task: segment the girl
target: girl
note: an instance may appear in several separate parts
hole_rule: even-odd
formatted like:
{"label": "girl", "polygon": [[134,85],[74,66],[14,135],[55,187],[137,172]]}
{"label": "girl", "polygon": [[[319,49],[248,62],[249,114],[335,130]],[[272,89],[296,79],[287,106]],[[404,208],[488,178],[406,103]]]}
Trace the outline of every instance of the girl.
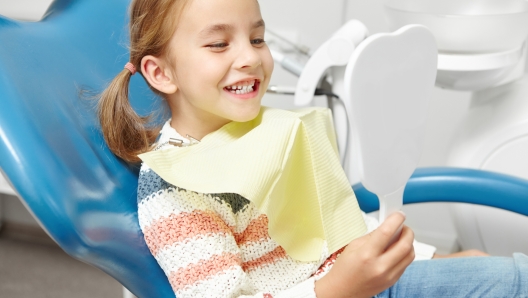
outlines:
{"label": "girl", "polygon": [[[206,181],[223,183],[233,177],[244,180],[233,188],[264,181],[259,171],[265,172],[266,163],[252,176],[223,171],[224,175],[212,175],[207,171],[194,171],[211,166],[211,172],[219,171],[217,166],[208,164],[201,159],[185,164],[185,159],[208,145],[215,153],[211,140],[222,142],[222,148],[231,148],[239,155],[226,158],[254,161],[257,166],[260,158],[275,162],[275,150],[282,143],[274,140],[284,131],[284,125],[275,125],[265,141],[276,145],[265,149],[250,146],[245,149],[224,146],[260,132],[269,124],[269,119],[295,119],[277,123],[301,123],[297,135],[310,140],[310,119],[325,112],[307,113],[300,116],[261,108],[261,100],[267,88],[273,68],[273,60],[264,41],[265,24],[261,16],[257,0],[133,0],[131,7],[130,32],[130,61],[100,97],[99,115],[104,135],[109,147],[116,155],[129,162],[139,162],[138,154],[145,160],[139,176],[138,199],[140,225],[150,250],[166,273],[177,297],[394,297],[528,297],[528,262],[526,256],[518,255],[513,258],[468,258],[425,261],[411,263],[415,257],[412,231],[404,225],[399,239],[389,246],[390,239],[403,224],[405,217],[402,213],[395,213],[376,229],[365,235],[363,220],[355,204],[346,210],[356,223],[345,228],[360,233],[342,249],[330,249],[331,239],[301,247],[283,240],[304,233],[317,233],[299,227],[299,231],[283,231],[277,223],[288,222],[288,216],[277,219],[274,212],[263,213],[252,196],[251,200],[235,192],[201,192],[184,185],[207,185]],[[167,101],[172,117],[161,129],[149,125],[148,119],[137,116],[128,103],[128,82],[137,69],[155,92]],[[161,159],[161,167],[149,156],[160,153],[173,159]],[[287,214],[293,217],[308,211],[299,203],[294,211]],[[169,166],[178,165],[165,179],[163,165]],[[332,164],[338,156],[325,156],[325,164]],[[306,224],[326,221],[307,216]],[[344,199],[327,196],[324,200],[340,203]],[[301,259],[312,251],[317,251],[317,258]],[[188,181],[179,185],[170,177],[181,174],[177,181]],[[282,190],[286,193],[293,187],[285,183]],[[310,188],[310,181],[301,181],[303,186]],[[330,144],[332,139],[323,139],[319,143]],[[219,149],[217,159],[227,155]],[[288,201],[289,196],[275,203],[282,204]],[[292,156],[306,156],[291,150]],[[311,149],[309,143],[298,147]],[[290,144],[296,149],[297,139]],[[239,135],[240,127],[247,130]],[[281,239],[280,232],[289,236]],[[306,190],[298,187],[298,193]]]}

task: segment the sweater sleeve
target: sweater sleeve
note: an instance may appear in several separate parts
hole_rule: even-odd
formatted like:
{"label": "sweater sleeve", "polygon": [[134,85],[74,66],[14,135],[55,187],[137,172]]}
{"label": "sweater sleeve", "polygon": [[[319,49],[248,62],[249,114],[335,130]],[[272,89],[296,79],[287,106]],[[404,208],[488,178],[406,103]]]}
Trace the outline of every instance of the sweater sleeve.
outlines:
{"label": "sweater sleeve", "polygon": [[[234,233],[234,227],[225,221],[221,215],[204,203],[202,197],[191,197],[201,195],[192,192],[180,191],[170,187],[162,188],[141,199],[138,205],[138,214],[141,228],[144,234],[145,240],[151,252],[165,273],[175,293],[178,298],[197,297],[315,297],[314,286],[314,279],[310,278],[282,292],[274,293],[258,292],[245,270],[240,249],[237,245]],[[182,198],[183,193],[188,197]]]}

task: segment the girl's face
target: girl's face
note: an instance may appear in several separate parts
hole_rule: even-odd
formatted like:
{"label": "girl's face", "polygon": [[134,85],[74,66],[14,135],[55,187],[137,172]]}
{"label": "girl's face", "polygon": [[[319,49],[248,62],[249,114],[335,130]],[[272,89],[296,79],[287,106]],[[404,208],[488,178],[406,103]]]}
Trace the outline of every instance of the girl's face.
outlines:
{"label": "girl's face", "polygon": [[194,133],[199,138],[231,121],[245,122],[251,120],[257,116],[260,110],[261,100],[267,89],[273,68],[273,60],[264,39],[265,28],[257,0],[190,0],[178,21],[178,27],[171,40],[168,53],[171,76],[176,88],[174,93],[167,95],[172,114],[172,124],[181,134]]}

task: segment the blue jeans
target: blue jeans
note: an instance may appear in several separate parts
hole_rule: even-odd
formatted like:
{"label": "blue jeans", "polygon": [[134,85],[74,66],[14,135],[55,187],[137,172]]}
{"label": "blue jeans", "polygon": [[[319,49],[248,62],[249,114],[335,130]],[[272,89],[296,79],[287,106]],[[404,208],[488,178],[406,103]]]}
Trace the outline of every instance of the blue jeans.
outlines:
{"label": "blue jeans", "polygon": [[429,298],[440,297],[484,297],[497,298],[528,297],[528,256],[521,254],[514,254],[513,258],[503,257],[476,257],[440,259],[413,262],[406,270],[398,282],[390,288],[375,296],[377,298],[400,297],[404,298],[423,297]]}

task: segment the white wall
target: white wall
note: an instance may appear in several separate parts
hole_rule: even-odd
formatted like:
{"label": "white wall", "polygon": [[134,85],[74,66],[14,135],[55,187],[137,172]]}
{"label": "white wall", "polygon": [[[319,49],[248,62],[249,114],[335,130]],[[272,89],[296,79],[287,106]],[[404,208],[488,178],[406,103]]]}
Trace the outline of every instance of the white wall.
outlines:
{"label": "white wall", "polygon": [[[312,52],[346,21],[352,18],[358,19],[368,26],[370,34],[387,31],[387,26],[384,19],[382,0],[287,0],[261,0],[260,4],[267,27],[299,43],[310,47]],[[457,123],[465,112],[469,103],[469,93],[457,92],[436,89],[433,95],[432,102],[428,115],[427,132],[427,137],[425,141],[425,150],[419,166],[444,166],[447,154],[446,150],[451,136],[456,128]],[[405,207],[408,217],[408,223],[415,231],[417,238],[439,246],[443,250],[451,250],[456,236],[453,224],[445,204],[429,204],[425,205]],[[22,205],[16,203],[12,198],[7,200],[3,213],[6,220],[30,222],[27,217],[20,214],[24,213]],[[295,86],[296,77],[276,66],[272,79],[271,84]],[[292,96],[267,95],[264,100],[264,104],[284,108],[293,108]],[[0,0],[0,14],[2,14],[2,5],[9,1],[10,5],[21,4],[20,0]],[[43,0],[23,0],[40,2]]]}

